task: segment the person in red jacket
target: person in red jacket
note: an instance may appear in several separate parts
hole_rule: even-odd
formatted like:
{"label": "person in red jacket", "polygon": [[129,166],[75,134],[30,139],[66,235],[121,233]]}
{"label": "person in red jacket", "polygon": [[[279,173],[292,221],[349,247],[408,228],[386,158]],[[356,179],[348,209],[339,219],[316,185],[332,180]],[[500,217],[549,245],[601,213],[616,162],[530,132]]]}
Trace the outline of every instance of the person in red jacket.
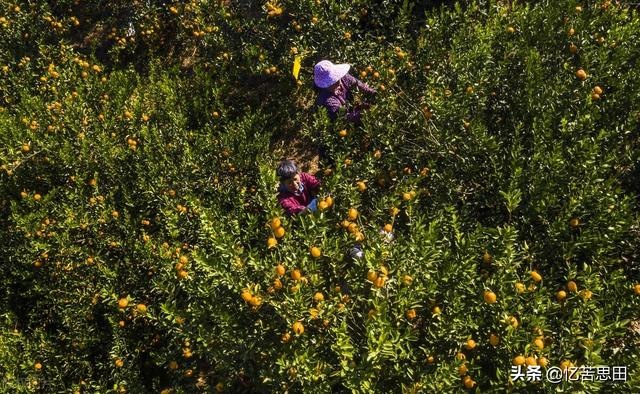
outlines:
{"label": "person in red jacket", "polygon": [[280,178],[280,185],[278,189],[278,201],[288,215],[313,212],[317,211],[317,198],[315,198],[321,182],[316,178],[308,173],[300,172],[294,162],[290,160],[283,160],[279,165],[276,171],[276,175]]}

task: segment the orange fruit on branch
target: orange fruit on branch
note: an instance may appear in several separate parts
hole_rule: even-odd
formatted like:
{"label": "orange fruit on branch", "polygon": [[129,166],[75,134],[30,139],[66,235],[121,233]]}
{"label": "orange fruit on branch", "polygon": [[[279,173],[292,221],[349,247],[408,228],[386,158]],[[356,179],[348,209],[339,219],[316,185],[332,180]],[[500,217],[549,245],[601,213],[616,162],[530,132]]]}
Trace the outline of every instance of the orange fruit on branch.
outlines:
{"label": "orange fruit on branch", "polygon": [[292,329],[296,335],[301,335],[303,332],[304,334],[304,327],[302,323],[298,321],[297,321],[292,325]]}
{"label": "orange fruit on branch", "polygon": [[274,230],[274,234],[276,238],[282,238],[285,234],[286,232],[284,228],[282,227],[278,227],[278,228]]}
{"label": "orange fruit on branch", "polygon": [[526,360],[524,356],[520,355],[518,355],[512,360],[512,364],[516,366],[522,365],[525,364]]}
{"label": "orange fruit on branch", "polygon": [[491,304],[495,303],[497,302],[497,298],[495,293],[489,290],[485,291],[484,290],[483,297],[485,302]]}

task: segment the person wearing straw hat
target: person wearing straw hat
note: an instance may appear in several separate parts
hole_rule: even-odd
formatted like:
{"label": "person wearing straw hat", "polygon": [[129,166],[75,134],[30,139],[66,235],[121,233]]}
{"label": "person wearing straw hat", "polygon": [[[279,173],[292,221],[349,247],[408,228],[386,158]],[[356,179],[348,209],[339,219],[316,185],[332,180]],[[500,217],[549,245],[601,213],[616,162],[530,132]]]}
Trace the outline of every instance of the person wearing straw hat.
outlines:
{"label": "person wearing straw hat", "polygon": [[[368,94],[375,95],[376,91],[363,82],[352,76],[348,73],[350,68],[350,64],[335,64],[328,60],[324,60],[317,63],[314,68],[314,79],[315,85],[321,89],[315,104],[319,107],[325,107],[331,120],[336,121],[338,110],[346,105],[352,98],[354,87]],[[359,122],[362,109],[369,108],[369,104],[364,103],[352,109],[347,109],[346,118],[348,121]]]}

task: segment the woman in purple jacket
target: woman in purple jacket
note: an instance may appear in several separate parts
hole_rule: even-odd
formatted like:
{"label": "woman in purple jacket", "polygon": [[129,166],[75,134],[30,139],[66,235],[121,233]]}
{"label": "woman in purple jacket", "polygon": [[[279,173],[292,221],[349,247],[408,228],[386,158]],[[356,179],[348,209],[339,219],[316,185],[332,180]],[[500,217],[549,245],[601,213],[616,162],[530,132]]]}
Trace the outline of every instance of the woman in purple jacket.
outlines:
{"label": "woman in purple jacket", "polygon": [[[314,81],[316,86],[321,89],[316,102],[317,106],[325,107],[331,120],[336,121],[338,110],[353,98],[353,88],[358,88],[368,94],[375,95],[376,91],[363,82],[348,74],[350,68],[350,64],[334,64],[326,59],[316,64],[314,68]],[[363,104],[352,109],[347,109],[346,118],[349,121],[359,122],[362,109],[370,108],[368,104]]]}

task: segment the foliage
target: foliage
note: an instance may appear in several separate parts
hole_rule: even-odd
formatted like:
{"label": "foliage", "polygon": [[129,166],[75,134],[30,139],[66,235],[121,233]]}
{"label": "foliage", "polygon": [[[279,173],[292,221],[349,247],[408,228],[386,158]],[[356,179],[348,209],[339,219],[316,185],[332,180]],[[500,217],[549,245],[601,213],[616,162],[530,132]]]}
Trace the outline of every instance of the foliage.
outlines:
{"label": "foliage", "polygon": [[[484,1],[450,4],[402,1],[213,1],[1,2],[0,13],[0,258],[6,270],[0,284],[0,387],[8,392],[273,392],[448,392],[631,391],[639,386],[638,315],[640,304],[638,166],[640,20],[635,10],[613,2],[518,2]],[[274,145],[289,137],[327,151],[321,162],[322,199],[330,195],[335,203],[314,215],[286,217],[277,203]],[[363,115],[362,124],[329,121],[324,111],[313,111],[312,65],[324,58],[352,64],[351,73],[378,90],[373,106]],[[518,354],[549,365],[627,366],[629,382],[513,382],[508,374]],[[346,254],[359,238],[365,257],[353,260]],[[298,79],[290,75],[295,59],[301,59]],[[394,239],[380,230],[389,224]],[[280,225],[285,236],[274,238]]]}

